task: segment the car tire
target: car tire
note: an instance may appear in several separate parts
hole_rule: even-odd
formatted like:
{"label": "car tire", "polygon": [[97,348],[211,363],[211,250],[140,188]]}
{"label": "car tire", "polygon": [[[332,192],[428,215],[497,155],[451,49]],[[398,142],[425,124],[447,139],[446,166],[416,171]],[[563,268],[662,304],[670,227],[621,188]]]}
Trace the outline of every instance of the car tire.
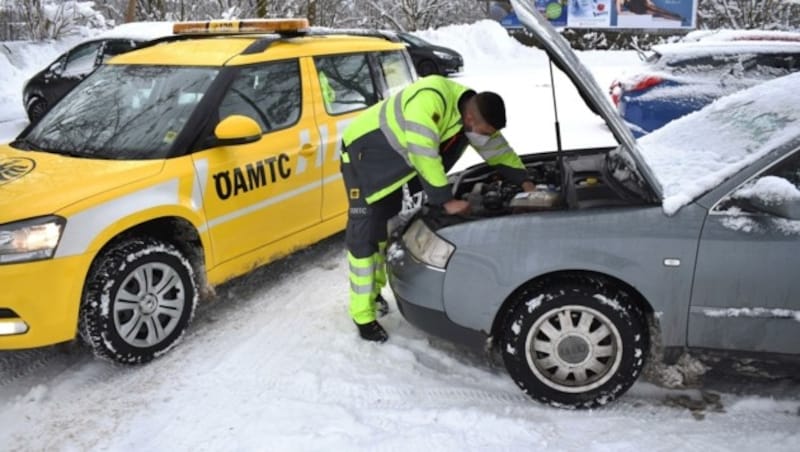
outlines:
{"label": "car tire", "polygon": [[617,398],[629,389],[641,373],[649,346],[645,317],[628,293],[604,280],[588,277],[573,277],[531,285],[517,295],[503,328],[501,342],[503,360],[511,377],[524,392],[534,399],[553,406],[572,408],[591,408],[603,405]]}
{"label": "car tire", "polygon": [[38,122],[44,114],[48,111],[49,107],[47,102],[45,99],[37,97],[29,104],[27,111],[28,116],[31,123]]}
{"label": "car tire", "polygon": [[192,319],[198,299],[198,287],[192,266],[177,248],[171,244],[150,237],[127,238],[111,246],[100,255],[92,266],[85,287],[79,322],[80,334],[98,357],[124,364],[144,364],[165,353],[178,343]]}
{"label": "car tire", "polygon": [[422,77],[430,75],[438,74],[439,72],[437,65],[433,61],[429,60],[425,60],[420,62],[417,69],[418,75]]}

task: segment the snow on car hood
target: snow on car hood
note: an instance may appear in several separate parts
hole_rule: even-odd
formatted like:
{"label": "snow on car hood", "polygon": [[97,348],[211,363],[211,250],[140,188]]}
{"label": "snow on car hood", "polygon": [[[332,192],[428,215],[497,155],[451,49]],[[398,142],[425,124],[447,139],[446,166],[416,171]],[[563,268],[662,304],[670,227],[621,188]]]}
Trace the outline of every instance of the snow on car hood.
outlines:
{"label": "snow on car hood", "polygon": [[703,109],[673,121],[639,140],[640,151],[662,185],[664,199],[663,206],[666,213],[671,214],[742,169],[771,150],[800,139],[800,72],[781,77],[719,99]]}

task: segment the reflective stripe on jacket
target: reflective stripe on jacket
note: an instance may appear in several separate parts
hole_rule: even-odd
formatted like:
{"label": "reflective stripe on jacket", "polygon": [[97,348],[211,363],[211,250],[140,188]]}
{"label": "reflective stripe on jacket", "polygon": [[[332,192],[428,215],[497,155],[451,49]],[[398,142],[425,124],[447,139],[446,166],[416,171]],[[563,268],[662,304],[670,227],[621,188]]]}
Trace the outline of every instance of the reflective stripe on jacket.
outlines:
{"label": "reflective stripe on jacket", "polygon": [[[385,100],[367,109],[352,121],[345,131],[343,137],[345,149],[358,176],[360,185],[368,203],[372,203],[399,188],[417,173],[430,203],[441,204],[453,198],[452,194],[440,153],[441,145],[462,130],[463,125],[457,103],[468,88],[443,76],[429,76],[421,79]],[[508,167],[512,182],[520,183],[527,178],[523,164],[498,131],[486,145],[476,149],[489,164]],[[457,151],[460,156],[464,145]]]}

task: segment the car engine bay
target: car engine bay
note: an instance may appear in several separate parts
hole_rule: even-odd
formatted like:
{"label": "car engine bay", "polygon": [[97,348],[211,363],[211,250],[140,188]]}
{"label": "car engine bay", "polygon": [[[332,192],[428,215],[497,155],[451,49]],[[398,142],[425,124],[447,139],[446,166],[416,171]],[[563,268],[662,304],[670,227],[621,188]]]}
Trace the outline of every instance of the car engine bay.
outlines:
{"label": "car engine bay", "polygon": [[605,153],[593,153],[591,154],[570,154],[543,159],[541,156],[534,160],[530,158],[524,160],[529,176],[537,188],[533,192],[525,193],[520,186],[503,180],[491,166],[481,165],[466,170],[452,177],[453,190],[455,198],[470,201],[471,216],[489,217],[549,210],[566,210],[643,204],[643,200],[635,196],[611,175]]}

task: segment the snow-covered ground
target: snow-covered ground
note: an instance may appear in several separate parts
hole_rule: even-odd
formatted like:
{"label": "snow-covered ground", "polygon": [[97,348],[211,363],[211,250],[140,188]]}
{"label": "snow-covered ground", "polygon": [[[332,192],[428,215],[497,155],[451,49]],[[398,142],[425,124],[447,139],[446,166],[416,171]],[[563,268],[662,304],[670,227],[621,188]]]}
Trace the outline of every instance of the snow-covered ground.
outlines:
{"label": "snow-covered ground", "polygon": [[[395,308],[383,322],[392,338],[381,346],[359,340],[347,312],[347,281],[343,237],[339,235],[219,288],[217,301],[201,307],[182,344],[166,356],[143,367],[121,367],[98,361],[72,345],[17,352],[0,352],[0,450],[227,450],[386,450],[711,451],[796,451],[800,445],[800,384],[776,370],[746,379],[719,374],[707,376],[703,388],[668,391],[641,380],[615,404],[593,411],[563,411],[528,401],[502,368],[484,358],[428,336],[408,325]],[[541,52],[522,48],[492,28],[481,24],[428,31],[422,36],[457,49],[465,55],[466,69],[460,80],[476,89],[495,89],[505,97],[509,112],[507,136],[520,153],[554,149],[552,101],[546,60]],[[19,93],[24,78],[52,60],[65,43],[52,47],[23,47],[26,65],[14,70],[0,58],[0,143],[9,140],[25,126]],[[612,143],[605,126],[584,107],[565,79],[556,77],[560,120],[566,148]],[[603,87],[638,59],[633,52],[588,52],[580,54]],[[741,370],[749,363],[735,363]]]}

